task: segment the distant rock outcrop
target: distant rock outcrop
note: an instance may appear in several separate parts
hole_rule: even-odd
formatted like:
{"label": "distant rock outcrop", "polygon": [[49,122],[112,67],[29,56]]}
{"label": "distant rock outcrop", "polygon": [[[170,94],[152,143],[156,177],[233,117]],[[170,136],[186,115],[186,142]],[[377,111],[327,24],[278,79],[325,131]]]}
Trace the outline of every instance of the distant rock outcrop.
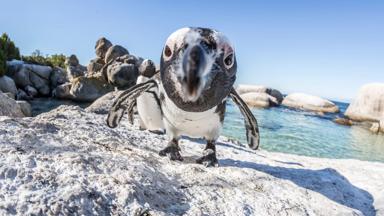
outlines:
{"label": "distant rock outcrop", "polygon": [[334,113],[339,112],[339,109],[337,105],[330,101],[319,97],[307,94],[301,93],[293,93],[285,97],[282,103],[285,106],[298,109],[314,112],[325,113]]}
{"label": "distant rock outcrop", "polygon": [[237,86],[236,90],[238,93],[242,98],[249,106],[267,108],[267,107],[276,106],[280,105],[284,97],[283,96],[281,92],[275,89],[259,85],[242,85],[244,84]]}
{"label": "distant rock outcrop", "polygon": [[353,101],[348,107],[345,114],[348,118],[354,121],[361,122],[365,122],[365,121],[373,123],[371,129],[372,131],[376,132],[380,131],[384,132],[384,83],[370,83],[372,84],[367,84],[361,87],[356,97]]}

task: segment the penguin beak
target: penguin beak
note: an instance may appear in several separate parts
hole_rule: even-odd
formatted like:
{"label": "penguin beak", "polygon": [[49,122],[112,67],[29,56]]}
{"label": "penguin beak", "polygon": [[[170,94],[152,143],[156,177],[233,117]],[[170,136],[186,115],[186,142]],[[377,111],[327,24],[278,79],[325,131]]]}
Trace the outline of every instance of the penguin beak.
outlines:
{"label": "penguin beak", "polygon": [[198,99],[200,95],[203,88],[202,77],[203,72],[206,65],[206,61],[205,54],[203,49],[200,45],[196,45],[188,49],[187,49],[184,56],[182,65],[183,65],[184,76],[182,80],[182,85],[184,89],[184,93],[186,94],[187,99],[194,102]]}

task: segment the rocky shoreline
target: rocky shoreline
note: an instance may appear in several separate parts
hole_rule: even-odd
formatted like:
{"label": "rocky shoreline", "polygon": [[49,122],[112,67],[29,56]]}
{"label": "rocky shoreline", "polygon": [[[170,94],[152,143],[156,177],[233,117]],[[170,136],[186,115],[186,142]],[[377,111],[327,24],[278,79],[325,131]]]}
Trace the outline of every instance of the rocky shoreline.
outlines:
{"label": "rocky shoreline", "polygon": [[[66,214],[91,214],[97,212],[104,215],[113,214],[141,215],[145,213],[152,215],[273,215],[281,214],[290,215],[384,215],[384,163],[353,160],[314,158],[263,151],[256,151],[229,142],[224,137],[220,138],[217,148],[220,166],[216,168],[208,168],[194,163],[194,159],[203,151],[204,145],[198,140],[182,140],[181,147],[185,162],[175,162],[159,156],[157,152],[166,145],[166,137],[145,131],[140,131],[137,124],[130,125],[125,116],[120,127],[112,129],[105,125],[106,114],[100,114],[74,106],[61,106],[56,109],[33,118],[0,117],[0,183],[0,214],[55,214],[59,212]],[[105,105],[93,105],[101,111]]]}

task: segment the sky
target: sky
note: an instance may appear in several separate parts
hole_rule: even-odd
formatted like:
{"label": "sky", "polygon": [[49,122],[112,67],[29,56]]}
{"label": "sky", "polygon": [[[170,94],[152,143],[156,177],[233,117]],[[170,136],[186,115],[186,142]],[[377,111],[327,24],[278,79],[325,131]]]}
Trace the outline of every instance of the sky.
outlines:
{"label": "sky", "polygon": [[87,65],[89,61],[95,57],[94,48],[97,39],[104,36],[114,44],[123,45],[132,54],[151,59],[158,63],[163,46],[168,36],[177,29],[187,26],[214,28],[224,33],[234,45],[238,64],[237,84],[254,84],[263,85],[278,89],[284,93],[302,92],[336,100],[348,101],[354,97],[361,86],[371,82],[384,82],[384,1],[356,0],[288,0],[200,1],[196,0],[182,1],[141,1],[57,0],[11,0],[0,0],[1,9],[0,16],[0,32],[7,32],[20,49],[23,55],[28,55],[38,48],[43,54],[62,53],[66,55],[76,54],[82,64]]}

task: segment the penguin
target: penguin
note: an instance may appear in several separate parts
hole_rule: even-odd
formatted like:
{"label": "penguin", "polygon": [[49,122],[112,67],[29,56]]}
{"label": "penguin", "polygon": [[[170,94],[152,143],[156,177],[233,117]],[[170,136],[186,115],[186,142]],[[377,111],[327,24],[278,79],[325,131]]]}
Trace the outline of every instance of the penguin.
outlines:
{"label": "penguin", "polygon": [[236,78],[237,64],[234,48],[225,35],[218,31],[209,28],[189,27],[177,30],[169,36],[163,48],[160,60],[160,74],[154,78],[130,88],[119,95],[113,104],[107,118],[108,127],[117,127],[125,111],[140,95],[153,89],[157,89],[162,114],[161,118],[169,141],[167,146],[158,153],[162,156],[167,156],[172,160],[182,161],[179,145],[180,136],[187,136],[193,138],[203,138],[207,142],[202,156],[198,158],[195,162],[208,166],[218,166],[218,161],[216,155],[215,143],[219,136],[223,125],[227,98],[231,98],[240,110],[244,118],[247,139],[249,147],[256,150],[259,146],[259,131],[257,121],[248,107],[236,92],[233,87]]}
{"label": "penguin", "polygon": [[[162,134],[164,129],[162,118],[162,113],[160,101],[158,95],[159,95],[157,87],[154,87],[141,94],[136,100],[137,112],[138,110],[140,125],[140,129],[146,129],[150,131],[155,133]],[[155,76],[156,72],[156,68],[154,62],[146,58],[139,67],[139,75],[136,84],[144,83],[150,80]]]}

